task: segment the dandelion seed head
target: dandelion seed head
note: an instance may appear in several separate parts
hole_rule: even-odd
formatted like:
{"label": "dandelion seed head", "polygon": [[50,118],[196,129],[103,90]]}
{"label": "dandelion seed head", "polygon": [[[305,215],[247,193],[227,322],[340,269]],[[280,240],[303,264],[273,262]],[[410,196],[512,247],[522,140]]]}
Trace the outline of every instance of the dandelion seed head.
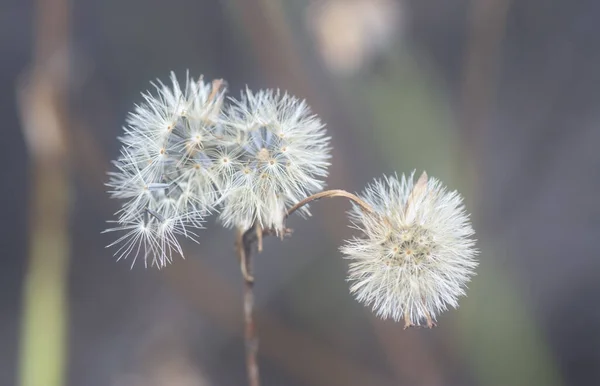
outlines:
{"label": "dandelion seed head", "polygon": [[[233,100],[226,112],[224,120],[229,127],[232,140],[240,149],[235,166],[232,170],[227,198],[224,202],[220,217],[225,226],[234,226],[245,229],[257,223],[263,227],[273,229],[277,232],[282,231],[286,207],[323,188],[330,156],[329,139],[326,135],[324,126],[316,116],[312,115],[306,103],[289,95],[271,90],[255,93],[247,89],[240,100]],[[303,213],[308,214],[307,208],[303,208]]]}
{"label": "dandelion seed head", "polygon": [[465,287],[474,273],[477,251],[472,237],[474,233],[460,196],[457,192],[448,192],[436,178],[428,178],[424,173],[415,184],[413,176],[408,177],[402,176],[400,180],[395,176],[377,180],[367,187],[362,197],[373,209],[374,213],[368,213],[355,206],[349,214],[353,224],[362,234],[348,241],[341,249],[345,257],[351,260],[348,279],[351,283],[350,289],[359,301],[372,306],[375,313],[382,318],[403,319],[407,325],[418,325],[425,320],[429,323],[450,306],[457,307],[459,297],[465,294]]}
{"label": "dandelion seed head", "polygon": [[184,83],[180,83],[172,72],[169,85],[159,81],[153,84],[155,91],[142,94],[143,100],[128,117],[124,135],[120,139],[123,144],[120,157],[114,162],[117,171],[109,173],[110,179],[107,184],[113,197],[124,201],[118,213],[118,225],[110,231],[125,231],[128,238],[120,239],[125,248],[120,250],[119,258],[124,258],[136,251],[135,259],[142,254],[146,262],[152,254],[152,264],[160,267],[171,261],[175,254],[183,255],[177,237],[192,237],[191,228],[200,228],[204,217],[217,205],[221,197],[220,191],[223,184],[222,173],[222,155],[230,153],[223,149],[226,145],[222,140],[224,130],[220,118],[224,95],[219,83],[206,84],[201,78],[196,80],[187,74]]}

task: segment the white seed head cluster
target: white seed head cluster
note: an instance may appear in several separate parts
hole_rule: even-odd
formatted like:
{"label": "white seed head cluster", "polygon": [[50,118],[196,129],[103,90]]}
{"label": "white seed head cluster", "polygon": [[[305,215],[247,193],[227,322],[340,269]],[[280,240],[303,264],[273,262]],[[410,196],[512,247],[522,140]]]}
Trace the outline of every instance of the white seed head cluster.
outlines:
{"label": "white seed head cluster", "polygon": [[[225,121],[235,135],[235,142],[240,151],[229,192],[225,199],[220,218],[226,227],[236,226],[247,230],[253,223],[280,233],[284,227],[285,208],[291,206],[307,196],[322,189],[329,164],[329,139],[325,134],[324,126],[316,116],[311,114],[307,104],[287,94],[271,91],[261,91],[256,94],[247,89],[240,101],[234,100],[226,110]],[[307,209],[303,208],[304,213],[308,214]]]}
{"label": "white seed head cluster", "polygon": [[136,107],[127,120],[120,157],[114,162],[116,170],[110,173],[109,188],[112,197],[123,200],[115,226],[107,230],[125,233],[109,246],[116,246],[118,259],[133,256],[133,263],[141,256],[145,263],[162,267],[171,262],[174,254],[182,255],[178,237],[197,238],[194,229],[201,228],[206,214],[220,210],[223,224],[247,230],[255,224],[278,231],[282,229],[287,206],[322,188],[329,157],[328,141],[323,124],[310,111],[304,102],[290,96],[271,91],[246,92],[240,101],[232,100],[229,106],[225,106],[223,81],[217,80],[210,83],[187,76],[183,85],[172,73],[170,84],[154,83],[155,92],[143,94],[144,102]]}
{"label": "white seed head cluster", "polygon": [[197,242],[197,229],[202,229],[206,215],[217,212],[222,225],[238,228],[242,233],[256,226],[257,238],[264,230],[283,235],[288,208],[308,216],[307,203],[318,198],[340,196],[352,199],[355,203],[349,218],[362,235],[345,242],[340,251],[351,261],[349,271],[350,291],[362,302],[371,306],[380,317],[404,321],[406,327],[424,322],[433,327],[436,316],[450,306],[455,308],[477,266],[474,233],[460,195],[444,188],[438,180],[423,175],[414,183],[414,173],[407,177],[391,176],[372,182],[360,198],[338,189],[308,197],[323,189],[330,157],[330,143],[323,124],[302,100],[278,91],[243,92],[240,99],[226,99],[223,80],[208,82],[187,76],[182,84],[172,73],[169,85],[157,81],[154,92],[142,94],[144,99],[129,116],[121,138],[122,148],[107,185],[111,196],[123,202],[113,226],[106,232],[121,232],[116,241],[109,245],[116,247],[116,258],[143,259],[145,265],[164,266],[177,255],[183,256],[180,240],[185,237]]}
{"label": "white seed head cluster", "polygon": [[349,214],[354,225],[363,234],[346,242],[341,249],[346,258],[351,259],[349,272],[350,290],[362,302],[371,306],[379,317],[405,321],[405,326],[418,325],[424,320],[431,327],[437,315],[451,306],[458,307],[457,299],[461,296],[477,265],[475,243],[472,237],[474,233],[460,196],[457,192],[449,192],[434,178],[428,179],[425,173],[414,183],[412,174],[409,178],[392,176],[376,181],[367,187],[361,198],[373,208],[372,214],[356,206]]}

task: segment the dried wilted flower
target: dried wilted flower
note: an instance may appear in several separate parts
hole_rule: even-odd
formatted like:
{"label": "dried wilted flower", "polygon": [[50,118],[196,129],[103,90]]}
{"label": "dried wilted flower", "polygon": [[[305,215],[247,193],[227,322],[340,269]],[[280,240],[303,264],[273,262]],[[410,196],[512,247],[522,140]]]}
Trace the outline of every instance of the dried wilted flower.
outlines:
{"label": "dried wilted flower", "polygon": [[168,86],[160,82],[155,87],[158,94],[143,93],[145,103],[138,105],[129,117],[124,136],[120,139],[123,144],[120,158],[114,163],[118,171],[109,173],[111,177],[108,185],[114,198],[126,200],[118,214],[118,225],[109,231],[127,231],[126,235],[114,243],[122,246],[117,252],[119,258],[124,258],[131,254],[143,256],[145,261],[151,257],[152,263],[160,267],[171,261],[172,251],[182,254],[176,235],[188,237],[195,235],[187,228],[199,228],[205,215],[216,205],[221,197],[220,189],[231,166],[229,162],[232,156],[223,139],[222,126],[219,120],[224,96],[220,81],[214,81],[212,85],[186,76],[185,87],[181,87],[174,74],[171,75],[172,86]]}
{"label": "dried wilted flower", "polygon": [[[311,114],[307,104],[287,94],[282,95],[277,91],[261,91],[255,94],[247,90],[240,101],[234,101],[229,107],[223,120],[239,150],[236,160],[236,169],[232,175],[220,217],[225,226],[247,229],[254,224],[280,232],[283,228],[283,223],[286,207],[323,188],[329,162],[329,139],[325,134],[324,126],[316,116]],[[307,208],[302,208],[304,214],[308,214]]]}
{"label": "dried wilted flower", "polygon": [[413,174],[408,178],[387,177],[368,186],[362,197],[373,209],[372,213],[356,207],[349,213],[354,225],[364,234],[347,242],[340,250],[351,260],[349,275],[351,290],[361,302],[371,305],[379,317],[397,320],[404,319],[406,327],[419,324],[423,319],[431,328],[438,313],[446,310],[448,306],[457,307],[457,298],[464,294],[464,288],[474,273],[476,251],[472,237],[474,233],[458,192],[448,192],[435,178],[428,179],[425,173],[413,184]]}

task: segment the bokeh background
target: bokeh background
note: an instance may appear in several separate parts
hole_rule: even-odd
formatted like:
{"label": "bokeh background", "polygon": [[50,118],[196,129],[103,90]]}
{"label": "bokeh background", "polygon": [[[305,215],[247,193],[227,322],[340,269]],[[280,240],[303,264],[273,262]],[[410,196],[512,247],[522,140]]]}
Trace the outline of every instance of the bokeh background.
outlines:
{"label": "bokeh background", "polygon": [[197,386],[246,385],[242,317],[241,278],[233,247],[234,235],[211,221],[198,246],[185,244],[187,258],[159,271],[116,261],[105,247],[114,236],[100,233],[119,206],[105,195],[106,172],[119,150],[118,137],[128,112],[155,78],[167,79],[170,71],[226,79],[232,96],[244,88],[280,88],[305,99],[327,124],[334,148],[328,186],[358,192],[372,179],[386,173],[426,170],[463,194],[479,238],[480,268],[458,310],[442,314],[437,329],[403,329],[401,324],[379,320],[349,295],[345,276],[347,264],[336,249],[351,233],[344,214],[350,205],[340,199],[314,203],[311,219],[291,218],[294,235],[286,240],[266,239],[265,251],[255,259],[257,322],[260,338],[260,363],[263,385],[428,385],[600,385],[600,243],[600,206],[597,199],[600,186],[600,1],[495,0],[449,1],[417,0],[104,0],[1,0],[0,7],[0,110],[2,117],[0,320],[0,384],[31,386]]}

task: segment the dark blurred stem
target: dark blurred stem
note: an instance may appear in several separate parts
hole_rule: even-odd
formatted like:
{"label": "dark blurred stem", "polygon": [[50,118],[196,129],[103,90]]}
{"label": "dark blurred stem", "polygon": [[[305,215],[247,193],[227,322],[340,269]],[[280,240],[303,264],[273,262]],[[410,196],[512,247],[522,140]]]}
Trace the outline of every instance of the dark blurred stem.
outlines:
{"label": "dark blurred stem", "polygon": [[245,332],[246,365],[247,369],[248,382],[250,386],[260,386],[258,362],[258,336],[255,324],[254,315],[254,294],[253,289],[254,283],[254,279],[252,275],[252,255],[255,243],[259,242],[261,232],[256,226],[245,232],[238,231],[237,240],[236,244],[241,268],[243,283],[244,320]]}
{"label": "dark blurred stem", "polygon": [[[479,168],[482,162],[472,162],[483,158],[481,153],[484,129],[490,118],[491,109],[495,102],[495,96],[502,56],[502,42],[505,34],[507,20],[512,0],[489,0],[487,1],[471,1],[467,17],[468,29],[466,53],[464,59],[461,91],[462,107],[460,122],[462,133],[461,165],[472,180],[476,180],[480,174]],[[468,196],[477,197],[479,192],[474,191]]]}
{"label": "dark blurred stem", "polygon": [[322,198],[343,197],[348,199],[352,201],[362,208],[365,212],[372,213],[374,212],[373,208],[367,203],[363,200],[357,196],[344,190],[335,189],[317,193],[311,196],[306,198],[299,202],[289,209],[286,216],[290,216],[292,214],[297,210],[313,201],[318,200]]}

